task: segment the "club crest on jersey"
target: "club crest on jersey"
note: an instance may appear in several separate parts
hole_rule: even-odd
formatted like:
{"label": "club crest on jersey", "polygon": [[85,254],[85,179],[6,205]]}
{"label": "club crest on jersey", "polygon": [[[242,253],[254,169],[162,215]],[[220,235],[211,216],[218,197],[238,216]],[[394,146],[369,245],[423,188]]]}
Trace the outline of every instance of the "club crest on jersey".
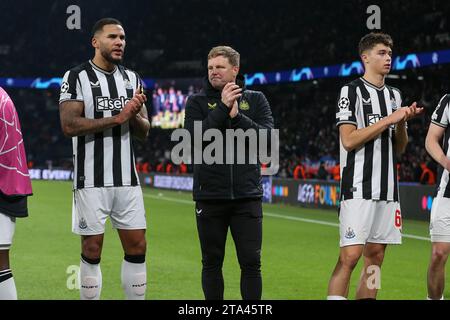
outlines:
{"label": "club crest on jersey", "polygon": [[97,96],[99,97],[96,97],[96,111],[100,112],[107,111],[118,111],[122,110],[127,102],[131,100],[130,98],[127,98],[123,96],[117,98],[113,98],[101,96]]}
{"label": "club crest on jersey", "polygon": [[82,217],[79,221],[79,228],[81,229],[85,229],[87,228],[87,224],[85,219],[83,218]]}
{"label": "club crest on jersey", "polygon": [[346,232],[345,234],[345,238],[347,239],[351,239],[355,238],[356,234],[355,236],[355,233],[352,228],[349,227]]}
{"label": "club crest on jersey", "polygon": [[124,81],[125,87],[126,89],[131,90],[133,89],[133,87],[131,83],[128,79],[125,79]]}
{"label": "club crest on jersey", "polygon": [[391,99],[391,104],[392,110],[397,110],[398,107],[396,102],[394,98]]}
{"label": "club crest on jersey", "polygon": [[209,103],[208,101],[208,109],[213,110],[216,108],[217,104],[218,103]]}
{"label": "club crest on jersey", "polygon": [[250,105],[249,104],[246,100],[242,100],[239,105],[239,109],[243,110],[246,111],[244,110],[248,110],[250,109]]}

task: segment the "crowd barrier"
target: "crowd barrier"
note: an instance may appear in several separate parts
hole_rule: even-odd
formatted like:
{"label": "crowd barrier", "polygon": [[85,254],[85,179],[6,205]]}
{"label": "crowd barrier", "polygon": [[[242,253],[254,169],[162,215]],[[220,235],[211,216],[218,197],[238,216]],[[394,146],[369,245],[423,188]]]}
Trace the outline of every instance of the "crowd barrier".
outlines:
{"label": "crowd barrier", "polygon": [[[337,209],[340,202],[340,188],[339,183],[330,181],[308,180],[298,180],[282,178],[263,177],[264,202],[269,203],[282,203],[286,204],[312,208],[322,208]],[[428,221],[433,198],[435,191],[435,186],[406,183],[400,183],[400,187],[399,191],[402,214],[403,218]],[[151,174],[140,174],[141,185],[164,189],[187,191],[191,191],[193,184],[193,177],[190,175],[174,175],[150,173]],[[72,180],[73,174],[71,170],[30,169],[30,175],[33,180]]]}
{"label": "crowd barrier", "polygon": [[[311,208],[319,208],[338,209],[340,201],[340,188],[339,183],[331,181],[309,180],[298,180],[282,178],[263,177],[264,202],[271,203],[281,203]],[[434,194],[435,192],[435,186],[431,186],[407,183],[400,183],[399,190],[402,214],[403,218],[410,219],[428,221]],[[191,175],[177,175],[156,174],[152,173],[150,174],[140,174],[141,184],[150,187],[174,190],[191,191],[193,184],[193,179]]]}

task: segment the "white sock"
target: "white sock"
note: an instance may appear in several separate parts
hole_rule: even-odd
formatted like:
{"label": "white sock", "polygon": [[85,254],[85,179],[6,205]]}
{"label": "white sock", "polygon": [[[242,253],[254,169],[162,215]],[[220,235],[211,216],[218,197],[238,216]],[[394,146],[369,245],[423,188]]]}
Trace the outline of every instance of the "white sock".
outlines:
{"label": "white sock", "polygon": [[348,299],[342,296],[332,295],[328,296],[327,295],[327,300],[346,300]]}
{"label": "white sock", "polygon": [[87,263],[82,257],[80,264],[80,296],[81,300],[99,300],[102,286],[102,276],[99,262],[96,264]]}
{"label": "white sock", "polygon": [[145,261],[136,263],[130,262],[124,259],[122,263],[121,276],[122,286],[124,290],[127,300],[145,300],[146,282],[147,282],[146,275],[146,265]]}
{"label": "white sock", "polygon": [[17,293],[15,283],[10,269],[8,269],[0,271],[0,300],[17,300]]}

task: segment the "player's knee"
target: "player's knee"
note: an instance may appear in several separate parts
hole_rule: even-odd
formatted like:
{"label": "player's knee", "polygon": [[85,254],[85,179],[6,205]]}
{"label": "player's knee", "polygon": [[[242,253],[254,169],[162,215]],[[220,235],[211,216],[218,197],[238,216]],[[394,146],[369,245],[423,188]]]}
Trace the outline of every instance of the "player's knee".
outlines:
{"label": "player's knee", "polygon": [[147,243],[145,238],[142,239],[142,240],[138,242],[137,247],[137,249],[141,254],[145,255],[146,251],[146,249]]}
{"label": "player's knee", "polygon": [[126,254],[131,255],[145,255],[146,253],[146,244],[147,246],[146,240],[147,239],[143,238],[132,242],[128,247],[126,250]]}
{"label": "player's knee", "polygon": [[145,255],[146,253],[146,241],[144,237],[143,239],[141,239],[129,242],[125,245],[125,254],[128,255],[135,255],[133,256],[141,255]]}
{"label": "player's knee", "polygon": [[238,258],[240,266],[242,271],[259,271],[261,266],[260,254],[258,250],[253,252],[249,252],[242,254],[240,254]]}
{"label": "player's knee", "polygon": [[447,259],[448,255],[447,251],[440,248],[433,248],[432,253],[432,263],[436,264],[440,264],[445,262]]}
{"label": "player's knee", "polygon": [[210,246],[206,245],[202,247],[202,264],[204,268],[221,268],[223,263],[225,252],[220,247],[216,246]]}
{"label": "player's knee", "polygon": [[384,259],[384,251],[382,250],[379,250],[371,252],[365,257],[368,259],[369,259],[371,264],[380,265],[381,265]]}
{"label": "player's knee", "polygon": [[101,246],[99,243],[95,242],[83,242],[82,250],[82,254],[86,257],[90,259],[99,259],[101,254]]}
{"label": "player's knee", "polygon": [[359,260],[361,254],[350,252],[349,253],[341,254],[340,259],[340,265],[345,268],[351,269],[353,270],[357,264]]}
{"label": "player's knee", "polygon": [[218,255],[203,255],[202,264],[204,273],[206,271],[217,271],[221,270],[223,263],[224,257],[225,256],[221,255],[216,254]]}
{"label": "player's knee", "polygon": [[0,250],[0,270],[10,269],[9,262],[9,250]]}

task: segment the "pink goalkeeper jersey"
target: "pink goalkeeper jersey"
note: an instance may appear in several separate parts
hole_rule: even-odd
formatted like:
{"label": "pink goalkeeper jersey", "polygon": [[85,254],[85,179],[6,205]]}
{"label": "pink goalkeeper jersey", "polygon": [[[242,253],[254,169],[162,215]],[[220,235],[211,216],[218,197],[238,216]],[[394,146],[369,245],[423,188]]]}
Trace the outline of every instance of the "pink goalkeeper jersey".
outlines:
{"label": "pink goalkeeper jersey", "polygon": [[19,195],[28,195],[32,194],[32,188],[28,170],[26,157],[18,114],[12,101],[6,92],[0,86],[0,190],[3,194],[8,196]]}

